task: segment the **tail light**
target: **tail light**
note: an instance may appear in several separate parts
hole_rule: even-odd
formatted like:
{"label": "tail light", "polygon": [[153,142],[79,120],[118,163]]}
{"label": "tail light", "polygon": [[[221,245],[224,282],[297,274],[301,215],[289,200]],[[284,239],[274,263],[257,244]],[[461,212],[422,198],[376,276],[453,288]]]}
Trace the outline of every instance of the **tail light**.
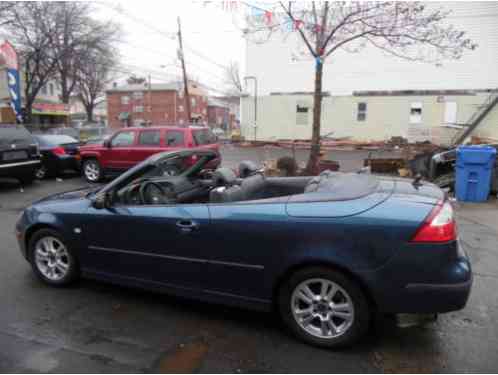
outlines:
{"label": "tail light", "polygon": [[457,236],[457,229],[453,209],[449,202],[442,203],[436,205],[412,238],[411,242],[416,243],[430,243],[447,242],[456,240]]}
{"label": "tail light", "polygon": [[64,148],[62,147],[57,147],[53,149],[52,148],[52,152],[56,155],[65,155],[66,153]]}

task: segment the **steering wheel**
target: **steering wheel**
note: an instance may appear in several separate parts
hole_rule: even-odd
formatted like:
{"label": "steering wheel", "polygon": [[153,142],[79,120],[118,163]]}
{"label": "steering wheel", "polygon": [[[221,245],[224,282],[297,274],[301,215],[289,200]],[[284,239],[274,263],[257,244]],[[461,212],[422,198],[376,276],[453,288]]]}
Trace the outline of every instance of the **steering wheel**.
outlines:
{"label": "steering wheel", "polygon": [[142,200],[139,193],[140,184],[133,184],[132,186],[127,189],[125,193],[124,200],[127,204],[131,204],[136,205],[142,204]]}
{"label": "steering wheel", "polygon": [[141,200],[143,204],[157,205],[158,204],[168,204],[176,201],[177,195],[172,186],[168,184],[168,187],[166,188],[159,184],[153,181],[146,181],[140,185],[139,194]]}

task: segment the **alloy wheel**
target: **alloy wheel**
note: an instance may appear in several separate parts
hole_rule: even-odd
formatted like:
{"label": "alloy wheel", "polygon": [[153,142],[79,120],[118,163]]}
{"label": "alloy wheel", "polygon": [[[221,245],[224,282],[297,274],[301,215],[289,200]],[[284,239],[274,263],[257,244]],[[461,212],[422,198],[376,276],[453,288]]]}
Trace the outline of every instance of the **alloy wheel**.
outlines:
{"label": "alloy wheel", "polygon": [[50,281],[57,281],[63,279],[68,273],[70,269],[70,258],[67,250],[64,244],[55,237],[47,236],[48,237],[43,237],[38,240],[35,245],[35,263],[40,273]]}
{"label": "alloy wheel", "polygon": [[86,161],[84,165],[84,172],[85,176],[89,181],[94,182],[98,181],[100,177],[100,168],[96,161]]}
{"label": "alloy wheel", "polygon": [[351,298],[345,290],[339,285],[332,281],[321,278],[303,280],[294,290],[291,297],[291,311],[294,318],[300,328],[313,336],[323,339],[337,338],[347,332],[353,324],[355,316],[354,311],[354,306]]}
{"label": "alloy wheel", "polygon": [[41,167],[36,170],[35,175],[35,176],[37,179],[41,179],[45,178],[45,177],[47,173],[47,169],[46,167],[42,165]]}

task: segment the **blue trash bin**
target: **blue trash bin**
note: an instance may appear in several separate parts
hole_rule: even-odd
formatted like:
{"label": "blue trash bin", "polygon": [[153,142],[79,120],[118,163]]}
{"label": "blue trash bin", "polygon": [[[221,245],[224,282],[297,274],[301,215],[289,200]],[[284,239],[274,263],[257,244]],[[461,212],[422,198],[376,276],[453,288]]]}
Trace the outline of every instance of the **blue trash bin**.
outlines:
{"label": "blue trash bin", "polygon": [[461,146],[457,148],[456,171],[456,196],[458,201],[477,202],[482,202],[487,200],[490,192],[492,171],[495,163],[496,155],[496,148],[488,146]]}

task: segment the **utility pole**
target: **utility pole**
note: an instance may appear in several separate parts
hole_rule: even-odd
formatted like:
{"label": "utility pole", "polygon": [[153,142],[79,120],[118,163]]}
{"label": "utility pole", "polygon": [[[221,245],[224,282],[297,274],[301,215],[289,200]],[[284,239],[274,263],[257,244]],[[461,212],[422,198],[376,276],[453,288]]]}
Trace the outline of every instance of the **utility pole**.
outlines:
{"label": "utility pole", "polygon": [[148,99],[149,104],[148,108],[149,116],[149,126],[152,126],[152,99],[151,80],[151,76],[149,73],[148,80],[148,93],[149,101]]}
{"label": "utility pole", "polygon": [[181,60],[183,74],[184,88],[184,95],[186,103],[187,123],[191,123],[191,104],[188,87],[188,83],[185,62],[182,39],[181,26],[180,17],[177,18],[178,24],[178,29],[179,51],[179,56]]}

